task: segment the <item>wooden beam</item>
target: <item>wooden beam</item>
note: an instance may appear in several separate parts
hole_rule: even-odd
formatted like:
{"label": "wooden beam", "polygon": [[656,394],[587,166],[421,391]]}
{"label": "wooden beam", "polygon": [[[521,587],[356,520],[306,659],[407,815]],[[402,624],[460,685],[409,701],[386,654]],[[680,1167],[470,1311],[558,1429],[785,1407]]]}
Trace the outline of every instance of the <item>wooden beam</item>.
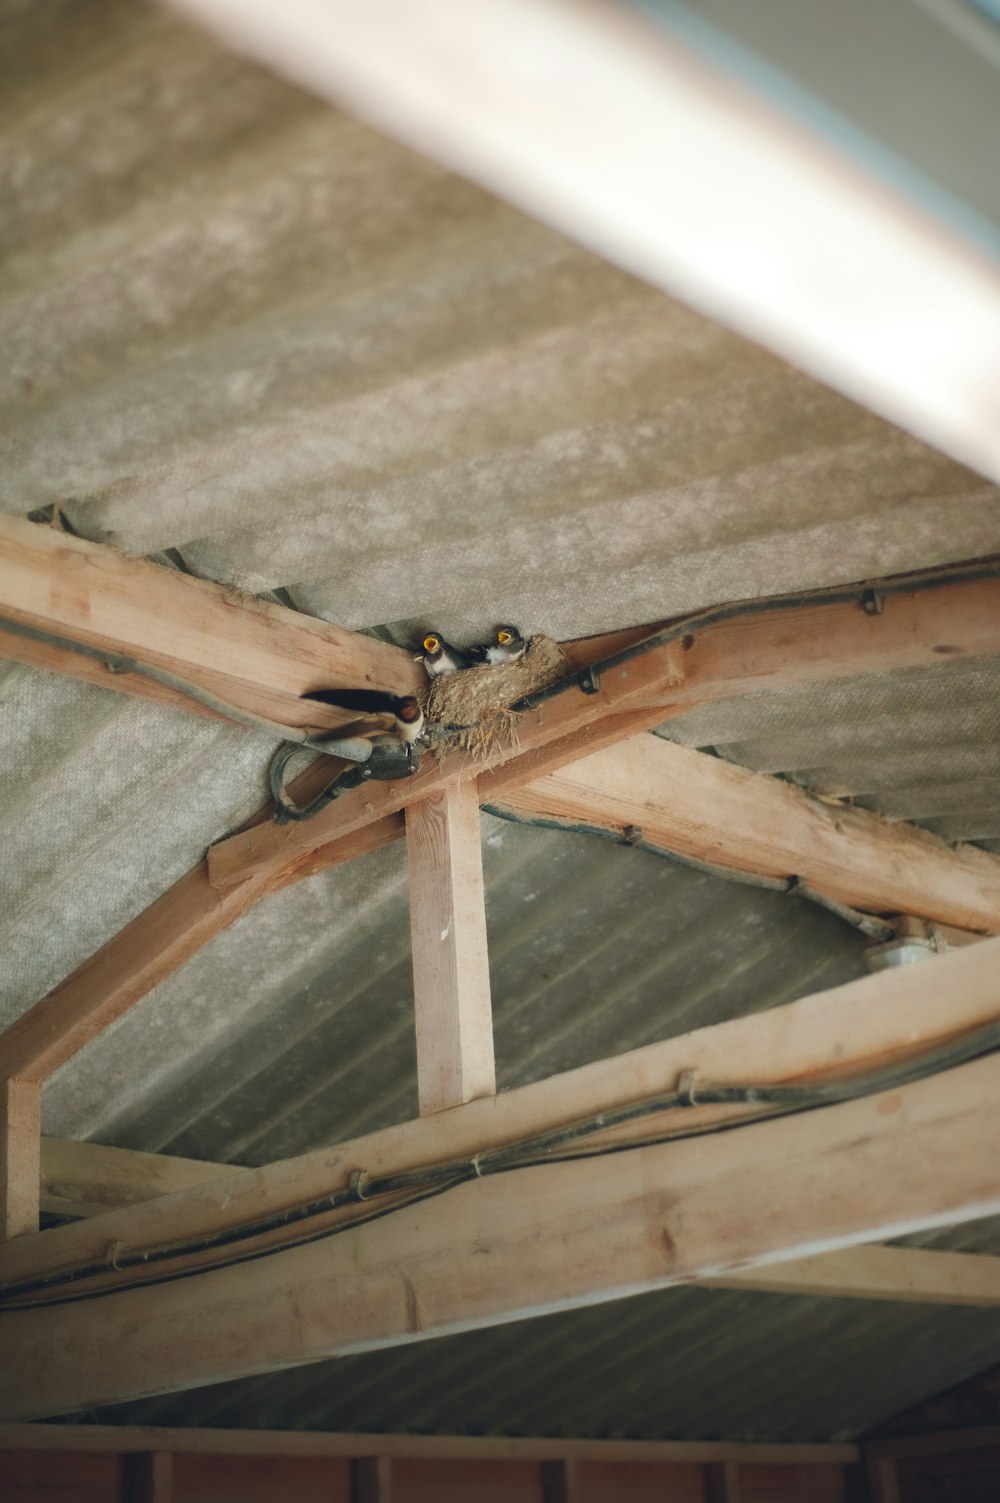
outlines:
{"label": "wooden beam", "polygon": [[748,605],[747,616],[734,612],[730,619],[700,629],[697,619],[691,620],[685,654],[685,687],[702,702],[735,694],[932,664],[1000,653],[1000,575],[990,577],[885,582],[877,591],[879,611],[868,615],[861,607],[861,586],[850,592],[820,592],[799,604],[769,609],[766,599]]}
{"label": "wooden beam", "polygon": [[773,1121],[576,1161],[546,1163],[468,1181],[440,1197],[358,1225],[345,1234],[193,1277],[101,1296],[98,1307],[82,1302],[3,1313],[6,1361],[0,1380],[0,1418],[36,1418],[484,1326],[669,1286],[726,1270],[1000,1212],[1000,1184],[988,1149],[1000,1128],[1000,1058],[994,1055],[889,1092]]}
{"label": "wooden beam", "polygon": [[[914,966],[890,969],[811,997],[657,1043],[532,1084],[259,1169],[234,1171],[230,1176],[70,1226],[59,1227],[0,1247],[0,1285],[102,1260],[110,1242],[121,1241],[134,1248],[157,1248],[182,1238],[208,1236],[316,1199],[345,1184],[351,1172],[361,1167],[380,1174],[407,1170],[480,1153],[673,1088],[683,1071],[694,1070],[715,1083],[774,1083],[812,1078],[832,1069],[855,1072],[939,1043],[1000,1018],[1000,939],[991,939]],[[734,1108],[685,1108],[683,1126],[690,1129],[733,1118]],[[641,1133],[665,1126],[663,1117],[640,1123]],[[606,1137],[621,1142],[622,1129]]]}
{"label": "wooden beam", "polygon": [[[414,693],[422,681],[422,670],[404,650],[228,589],[18,518],[0,517],[0,618],[114,653],[129,656],[189,681],[245,711],[286,725],[332,727],[352,717],[299,697],[318,687],[376,687],[397,693]],[[93,660],[23,636],[0,632],[0,654],[198,713],[208,713],[191,700],[136,674],[112,673]]]}
{"label": "wooden beam", "polygon": [[824,896],[873,913],[906,913],[975,931],[1000,932],[1000,858],[970,846],[955,847],[915,826],[892,823],[868,811],[827,804],[791,784],[645,734],[565,766],[545,777],[506,791],[504,805],[513,811],[616,830],[636,828],[644,841],[689,858],[733,870],[783,878],[798,876]]}
{"label": "wooden beam", "polygon": [[582,6],[566,0],[483,0],[456,13],[454,0],[371,0],[363,9],[348,1],[174,0],[175,6],[238,48],[448,166],[592,250],[727,324],[957,458],[1000,480],[1000,313],[992,267],[974,237],[914,193],[896,188],[841,141],[761,88],[761,71],[706,26],[697,32],[671,7]]}
{"label": "wooden beam", "polygon": [[495,1092],[496,1087],[478,800],[474,784],[458,784],[409,806],[406,816],[419,1101],[421,1114],[436,1112]]}
{"label": "wooden beam", "polygon": [[[753,612],[742,620],[692,632],[604,670],[597,693],[587,694],[575,683],[522,718],[517,741],[499,751],[479,778],[481,802],[496,799],[508,789],[651,726],[699,697],[731,692],[741,673],[760,686],[932,660],[938,648],[953,653],[1000,651],[1000,582],[975,580],[915,588],[887,597],[882,615],[866,616],[853,598],[822,601],[794,611]],[[406,783],[371,784],[345,796],[306,825],[276,826],[262,813],[251,826],[213,847],[203,862],[0,1038],[1,1069],[41,1080],[260,897],[304,876],[399,837],[399,814],[409,803],[474,777],[479,769],[460,754],[426,767]],[[66,582],[75,573],[54,566],[47,529],[17,522],[29,532],[50,572],[40,598],[54,597],[63,616],[103,610],[100,581],[127,571],[125,598],[146,629],[141,607],[165,595],[163,620],[154,615],[157,630],[173,632],[167,614],[173,588],[203,584],[147,565],[159,579],[137,595],[130,561],[90,544],[76,551],[77,540],[52,535],[70,560],[80,560],[80,602]],[[134,620],[123,605],[114,619],[120,629]],[[0,566],[0,583],[11,575],[9,567]],[[217,888],[226,900],[218,903],[209,888]],[[696,689],[686,684],[693,664]],[[592,638],[584,655],[596,651]]]}
{"label": "wooden beam", "polygon": [[[807,1258],[759,1266],[704,1281],[705,1286],[821,1297],[874,1299],[913,1303],[987,1307],[1000,1307],[1000,1257],[912,1248],[860,1246]],[[90,1217],[244,1172],[233,1166],[42,1137],[41,1209],[66,1216]]]}
{"label": "wooden beam", "polygon": [[266,892],[266,881],[221,894],[210,885],[204,860],[11,1026],[0,1038],[0,1069],[36,1082],[44,1080],[206,943],[249,909]]}
{"label": "wooden beam", "polygon": [[450,1435],[392,1434],[307,1431],[280,1431],[148,1426],[18,1424],[0,1425],[0,1450],[137,1453],[150,1450],[191,1455],[343,1457],[390,1457],[453,1460],[545,1460],[556,1456],[587,1461],[702,1464],[725,1460],[766,1466],[849,1465],[859,1460],[860,1448],[852,1443],[786,1443],[708,1441],[632,1440]]}
{"label": "wooden beam", "polygon": [[389,818],[354,830],[346,840],[332,839],[299,855],[282,869],[264,874],[262,878],[221,893],[209,881],[207,859],[200,863],[0,1035],[0,1072],[38,1082],[51,1074],[200,949],[264,897],[301,878],[376,848],[402,835],[402,823]]}
{"label": "wooden beam", "polygon": [[987,1308],[1000,1308],[1000,1257],[904,1247],[870,1246],[848,1248],[811,1257],[758,1266],[704,1281],[708,1287],[763,1291],[812,1297],[855,1298]]}
{"label": "wooden beam", "polygon": [[289,830],[261,830],[250,842],[238,834],[214,846],[210,854],[210,878],[222,890],[279,867],[294,856],[454,784],[478,776],[480,803],[502,802],[508,791],[655,725],[693,705],[738,693],[939,662],[942,653],[952,657],[1000,652],[1000,578],[919,585],[885,594],[881,614],[866,615],[856,594],[819,597],[815,602],[781,609],[750,603],[739,617],[703,627],[693,618],[689,632],[671,640],[652,639],[649,649],[601,670],[596,692],[588,693],[575,681],[518,720],[517,737],[476,765],[462,752],[426,766],[406,783],[371,784],[344,796],[311,821]]}
{"label": "wooden beam", "polygon": [[[405,781],[370,783],[341,797],[310,821],[289,827],[260,828],[250,840],[238,834],[214,845],[209,853],[210,880],[223,891],[260,875],[279,872],[286,863],[304,857],[312,849],[465,781],[474,781],[484,768],[508,762],[517,767],[516,777],[537,775],[576,758],[589,749],[599,749],[659,723],[665,716],[661,700],[667,681],[679,679],[679,645],[672,642],[647,653],[637,664],[605,675],[600,694],[588,695],[575,683],[519,719],[516,738],[499,747],[482,763],[473,762],[465,751],[455,752],[440,761],[427,757],[421,770]],[[647,702],[633,709],[633,699]]]}
{"label": "wooden beam", "polygon": [[39,1175],[41,1090],[35,1082],[19,1078],[0,1078],[0,1242],[39,1231]]}
{"label": "wooden beam", "polygon": [[88,1142],[81,1143],[44,1137],[41,1141],[40,1204],[43,1211],[70,1217],[89,1217],[102,1214],[112,1208],[130,1205],[233,1174],[233,1167],[228,1165],[106,1146]]}

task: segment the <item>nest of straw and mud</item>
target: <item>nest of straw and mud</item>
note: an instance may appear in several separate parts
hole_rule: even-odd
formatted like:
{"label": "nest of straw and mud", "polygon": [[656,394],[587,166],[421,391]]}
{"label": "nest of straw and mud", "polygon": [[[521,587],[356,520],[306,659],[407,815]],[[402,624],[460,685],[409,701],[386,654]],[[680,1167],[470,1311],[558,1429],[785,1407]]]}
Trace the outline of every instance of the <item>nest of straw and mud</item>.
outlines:
{"label": "nest of straw and mud", "polygon": [[516,745],[518,713],[514,707],[528,696],[561,680],[568,674],[568,662],[558,643],[539,633],[532,638],[522,658],[510,664],[476,666],[430,680],[422,703],[435,750],[441,755],[460,748],[476,758],[486,758],[504,746]]}

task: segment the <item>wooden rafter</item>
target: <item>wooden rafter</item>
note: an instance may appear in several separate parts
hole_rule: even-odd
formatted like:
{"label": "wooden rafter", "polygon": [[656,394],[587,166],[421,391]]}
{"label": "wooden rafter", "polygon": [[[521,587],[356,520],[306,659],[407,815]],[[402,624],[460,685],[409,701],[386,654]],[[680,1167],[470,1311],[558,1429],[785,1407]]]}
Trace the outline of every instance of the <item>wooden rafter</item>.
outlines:
{"label": "wooden rafter", "polygon": [[735,871],[781,878],[800,877],[815,891],[835,900],[877,914],[904,913],[942,922],[969,931],[1000,932],[1000,859],[969,845],[957,848],[914,826],[892,823],[864,810],[829,804],[792,785],[646,734],[582,759],[505,793],[504,806],[516,812],[620,831],[630,828],[646,842],[698,861]]}
{"label": "wooden rafter", "polygon": [[712,1135],[577,1161],[543,1164],[464,1183],[441,1198],[354,1227],[347,1236],[306,1244],[201,1276],[102,1296],[99,1327],[85,1302],[4,1314],[7,1381],[0,1392],[0,1417],[20,1420],[211,1382],[662,1288],[726,1269],[1000,1212],[1000,1183],[981,1143],[1000,1129],[1000,1061],[992,1056],[884,1094]]}
{"label": "wooden rafter", "polygon": [[671,640],[651,639],[657,644],[601,671],[595,693],[573,683],[520,718],[517,743],[500,747],[483,763],[472,764],[464,753],[426,767],[406,783],[383,784],[346,796],[306,825],[260,833],[250,843],[237,835],[213,847],[210,863],[211,880],[222,889],[275,869],[313,846],[460,781],[478,776],[480,803],[502,802],[506,791],[650,727],[691,706],[734,694],[939,662],[941,658],[1000,653],[1000,577],[912,587],[885,597],[881,614],[865,615],[857,595],[841,599],[820,599],[785,609],[752,608],[714,624],[690,623],[690,630]]}
{"label": "wooden rafter", "polygon": [[[100,1260],[109,1243],[121,1241],[134,1248],[156,1247],[189,1237],[208,1236],[328,1194],[354,1169],[369,1168],[385,1174],[471,1156],[673,1088],[682,1072],[692,1069],[714,1083],[775,1083],[812,1078],[832,1069],[859,1070],[936,1044],[1000,1018],[1000,939],[991,939],[915,966],[892,969],[799,1001],[651,1045],[485,1099],[259,1169],[234,1171],[226,1177],[0,1247],[0,1285]],[[732,1108],[693,1107],[684,1111],[685,1129],[732,1119]],[[656,1118],[606,1135],[611,1142],[664,1125]]]}
{"label": "wooden rafter", "polygon": [[[190,682],[246,712],[290,726],[332,727],[348,718],[336,710],[299,699],[304,692],[323,686],[378,687],[396,693],[414,692],[422,674],[409,653],[376,640],[139,559],[128,558],[110,548],[15,518],[0,516],[0,618],[114,654],[125,655]],[[96,660],[3,629],[0,622],[0,655],[200,714],[213,714],[194,700],[136,673],[113,673]]]}
{"label": "wooden rafter", "polygon": [[[760,69],[744,63],[722,33],[693,29],[672,7],[583,6],[563,0],[485,0],[457,14],[452,0],[426,0],[417,12],[406,0],[373,0],[361,13],[348,1],[173,0],[187,16],[321,96],[380,127],[637,275],[695,305],[975,468],[1000,479],[1000,416],[998,412],[1000,317],[993,269],[944,212],[889,186],[844,148],[842,131],[827,142],[815,119],[800,122],[780,91],[762,86]],[[544,66],[525,67],[525,58],[545,58]]]}
{"label": "wooden rafter", "polygon": [[41,1093],[37,1082],[18,1078],[0,1079],[0,1241],[39,1231],[39,1146]]}
{"label": "wooden rafter", "polygon": [[418,1096],[422,1115],[495,1093],[496,1085],[479,814],[475,785],[465,782],[409,806],[406,815],[417,1059]]}
{"label": "wooden rafter", "polygon": [[692,705],[732,694],[935,663],[941,658],[1000,653],[1000,579],[982,579],[935,586],[916,586],[885,598],[883,612],[866,616],[856,595],[846,600],[819,600],[789,609],[755,609],[703,628],[694,620],[687,632],[604,670],[593,694],[574,684],[520,718],[516,744],[498,748],[483,764],[471,765],[467,755],[454,755],[403,784],[389,783],[342,799],[312,822],[287,830],[258,830],[248,839],[236,836],[211,848],[211,878],[221,889],[255,877],[319,843],[470,777],[478,777],[481,803],[501,803],[507,791],[658,723]]}
{"label": "wooden rafter", "polygon": [[0,1041],[0,1071],[37,1082],[44,1080],[193,954],[255,904],[265,891],[251,884],[222,896],[210,885],[204,860],[6,1030]]}
{"label": "wooden rafter", "polygon": [[[706,1286],[842,1298],[883,1299],[908,1303],[1000,1307],[1000,1257],[911,1248],[875,1246],[850,1248],[813,1257],[759,1266],[704,1281]],[[90,1217],[239,1173],[230,1165],[49,1138],[41,1138],[41,1208],[65,1217]]]}
{"label": "wooden rafter", "polygon": [[[299,880],[379,848],[404,836],[403,815],[393,815],[360,828],[345,838],[335,838],[311,850],[264,882],[222,894],[209,881],[208,859],[204,859],[0,1035],[0,1077],[16,1075],[26,1080],[43,1081],[164,979],[265,896]],[[291,786],[293,795],[305,803],[330,779],[329,759],[324,757]],[[266,806],[244,827],[247,832],[270,825],[271,806]]]}
{"label": "wooden rafter", "polygon": [[893,1302],[987,1308],[1000,1308],[1000,1257],[917,1248],[874,1245],[847,1248],[801,1259],[766,1264],[705,1280],[708,1287],[761,1291],[817,1297],[886,1300]]}
{"label": "wooden rafter", "polygon": [[[0,1072],[42,1080],[203,944],[263,896],[326,866],[399,837],[404,808],[476,777],[481,803],[501,799],[508,791],[645,729],[686,706],[748,687],[760,688],[937,661],[940,657],[1000,652],[1000,579],[970,579],[911,585],[885,594],[881,614],[866,615],[855,592],[781,609],[748,607],[713,623],[691,620],[689,630],[604,669],[593,693],[574,682],[521,718],[518,740],[481,765],[455,754],[400,783],[366,784],[304,825],[276,826],[263,814],[247,829],[215,845],[193,871],[31,1010],[0,1039]],[[297,659],[295,688],[319,681],[352,682],[380,671],[369,650],[385,646],[276,609],[235,605],[222,590],[30,524],[4,521],[1,528],[0,609],[155,660],[169,638],[172,666],[205,675],[217,628],[226,647],[227,684],[209,684],[234,696],[233,683],[242,682],[257,711],[274,707],[275,680]],[[634,632],[584,641],[573,649],[574,667],[636,646]],[[29,587],[13,565],[25,563]],[[942,912],[921,910],[928,919],[947,918]],[[387,649],[390,663],[402,663],[395,649]],[[291,718],[287,697],[277,709]]]}
{"label": "wooden rafter", "polygon": [[101,1215],[113,1208],[130,1205],[232,1174],[232,1166],[176,1156],[143,1152],[89,1143],[42,1137],[40,1147],[40,1206],[42,1210],[66,1217],[88,1217]]}

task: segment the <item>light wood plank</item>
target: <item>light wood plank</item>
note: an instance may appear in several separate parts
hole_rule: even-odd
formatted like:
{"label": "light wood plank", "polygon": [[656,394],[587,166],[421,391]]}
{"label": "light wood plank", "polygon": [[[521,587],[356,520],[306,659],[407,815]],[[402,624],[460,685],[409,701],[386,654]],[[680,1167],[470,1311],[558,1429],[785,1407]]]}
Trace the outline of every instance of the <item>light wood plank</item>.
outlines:
{"label": "light wood plank", "polygon": [[379,1457],[504,1460],[544,1460],[557,1455],[591,1461],[676,1462],[694,1464],[722,1460],[774,1466],[848,1465],[858,1460],[861,1449],[853,1443],[797,1443],[655,1441],[391,1434],[308,1431],[282,1431],[140,1426],[0,1424],[0,1450],[138,1453],[149,1449],[199,1455],[370,1457],[374,1449]]}
{"label": "light wood plank", "polygon": [[103,1296],[97,1310],[84,1303],[4,1313],[7,1365],[0,1375],[0,1417],[25,1419],[197,1385],[626,1296],[745,1266],[1000,1212],[1000,1187],[992,1154],[982,1150],[1000,1132],[1000,1057],[991,1056],[887,1093],[715,1134],[571,1162],[548,1163],[470,1181],[435,1199],[365,1223],[345,1234],[188,1279]]}
{"label": "light wood plank", "polygon": [[656,737],[644,735],[589,756],[506,793],[504,803],[512,811],[612,829],[637,828],[645,841],[686,857],[733,870],[784,878],[799,876],[820,894],[879,915],[903,912],[969,930],[1000,931],[1000,858],[970,846],[955,847],[917,827],[892,823],[864,810],[830,805],[781,780],[760,774]]}
{"label": "light wood plank", "polygon": [[181,964],[255,904],[266,892],[267,882],[251,883],[222,895],[209,882],[204,860],[18,1020],[0,1038],[0,1069],[37,1081],[44,1080]]}
{"label": "light wood plank", "polygon": [[[402,1171],[483,1152],[673,1088],[684,1071],[695,1070],[716,1084],[805,1080],[830,1071],[853,1072],[899,1058],[1000,1018],[1000,939],[991,939],[914,966],[891,969],[798,1001],[657,1043],[529,1085],[259,1169],[236,1171],[224,1181],[209,1183],[0,1247],[0,1282],[9,1282],[102,1259],[109,1243],[120,1240],[133,1247],[155,1247],[184,1237],[209,1235],[319,1197],[345,1184],[351,1171],[361,1167],[380,1173]],[[684,1110],[684,1129],[732,1119],[739,1109],[695,1106]],[[641,1133],[666,1124],[662,1116],[639,1124]],[[622,1129],[604,1135],[607,1141],[623,1141]]]}
{"label": "light wood plank", "polygon": [[421,1114],[433,1113],[495,1092],[496,1087],[478,800],[474,784],[458,784],[408,807],[406,817],[419,1102]]}
{"label": "light wood plank", "polygon": [[333,839],[296,857],[283,868],[220,894],[209,880],[207,859],[202,861],[27,1012],[0,1035],[0,1071],[40,1082],[51,1074],[200,949],[270,893],[310,875],[384,845],[402,836],[402,821],[391,817],[354,829],[346,840]]}
{"label": "light wood plank", "polygon": [[[213,846],[209,854],[210,878],[222,891],[261,874],[278,872],[287,862],[302,858],[316,847],[466,781],[476,781],[485,768],[510,763],[514,781],[536,776],[578,758],[589,749],[600,749],[656,725],[666,717],[662,701],[666,682],[678,680],[680,657],[676,642],[654,649],[635,664],[604,675],[600,694],[586,695],[574,681],[542,706],[525,712],[518,721],[516,739],[502,744],[484,762],[474,762],[464,750],[438,760],[426,756],[421,770],[405,781],[372,783],[345,795],[309,822],[285,828],[259,829],[251,841],[238,834]],[[632,708],[632,700],[643,701],[640,708]]]}
{"label": "light wood plank", "polygon": [[[704,1286],[823,1297],[854,1298],[993,1308],[1000,1306],[1000,1257],[910,1248],[874,1246],[848,1248],[814,1257],[759,1266],[704,1281]],[[92,1216],[243,1172],[232,1166],[42,1137],[41,1208],[64,1216]]]}
{"label": "light wood plank", "polygon": [[941,1304],[987,1308],[1000,1307],[1000,1257],[913,1248],[873,1246],[847,1248],[823,1255],[745,1269],[705,1281],[710,1287],[766,1291],[816,1297],[845,1297],[925,1304]]}
{"label": "light wood plank", "polygon": [[884,191],[877,174],[835,140],[820,141],[763,92],[752,66],[734,74],[734,51],[702,31],[696,49],[681,17],[662,5],[647,13],[554,0],[485,0],[457,11],[452,0],[371,0],[361,14],[346,0],[291,0],[278,8],[266,0],[173,0],[180,10],[232,44],[483,186],[629,271],[706,312],[973,467],[1000,480],[1000,322],[995,279],[976,242],[912,195]]}
{"label": "light wood plank", "polygon": [[[510,763],[480,776],[480,798],[485,802],[524,780],[537,777],[652,724],[685,705],[684,664],[699,662],[700,694],[729,691],[735,671],[776,676],[844,673],[877,663],[883,669],[914,658],[932,661],[943,607],[947,606],[957,651],[989,650],[986,643],[1000,641],[1000,596],[995,583],[989,580],[910,591],[894,603],[891,634],[882,638],[870,625],[887,617],[865,617],[853,601],[808,607],[809,627],[790,634],[791,614],[779,614],[784,637],[781,652],[763,639],[780,624],[766,613],[745,619],[733,645],[731,624],[659,646],[604,673],[598,694],[586,695],[575,684],[522,720],[518,743],[499,754]],[[208,856],[208,882],[222,892],[246,883],[241,900],[219,905],[205,889],[205,867],[201,865],[16,1025],[0,1042],[0,1052],[11,1054],[7,1069],[42,1079],[217,932],[261,896],[324,867],[398,837],[400,811],[411,801],[455,785],[478,772],[464,757],[452,757],[403,784],[372,785],[348,795],[306,825],[280,828],[269,821],[266,810],[251,826],[213,847]],[[122,970],[117,957],[121,947],[143,964]],[[729,646],[720,652],[712,632],[723,631]],[[170,915],[186,924],[182,938]],[[838,645],[832,656],[826,648],[835,635]],[[169,585],[176,578],[161,570]]]}
{"label": "light wood plank", "polygon": [[838,604],[835,593],[822,592],[798,605],[770,610],[765,600],[757,602],[745,618],[737,612],[728,620],[700,629],[697,620],[691,620],[685,663],[685,683],[690,693],[718,698],[781,686],[828,681],[849,676],[972,658],[1000,653],[1000,576],[907,584],[887,582],[881,592],[881,613],[867,614],[861,607],[859,585],[849,599]]}
{"label": "light wood plank", "polygon": [[601,671],[598,692],[586,695],[575,682],[519,720],[517,739],[476,765],[463,753],[432,763],[406,783],[370,785],[344,797],[317,818],[289,833],[261,831],[251,842],[238,835],[216,845],[210,853],[210,877],[222,890],[281,864],[338,834],[344,834],[453,784],[478,775],[480,803],[502,802],[507,791],[619,742],[697,704],[738,693],[940,662],[942,652],[954,658],[1000,652],[1000,578],[925,584],[887,594],[881,615],[865,615],[858,598],[827,598],[785,609],[766,609],[766,602],[750,603],[734,619],[703,627],[693,618],[687,633]]}
{"label": "light wood plank", "polygon": [[19,1078],[0,1079],[0,1242],[39,1231],[39,1175],[41,1090],[35,1082]]}
{"label": "light wood plank", "polygon": [[130,1205],[233,1174],[232,1166],[191,1159],[43,1137],[41,1141],[40,1200],[42,1210],[65,1216],[88,1217],[102,1214],[112,1208]]}
{"label": "light wood plank", "polygon": [[[413,693],[422,683],[422,670],[404,650],[199,579],[121,554],[110,548],[13,517],[0,517],[0,617],[137,659],[191,681],[243,710],[289,725],[328,727],[354,717],[300,698],[303,693],[319,687],[375,687],[396,693]],[[0,639],[0,651],[17,659],[198,712],[195,704],[135,674],[116,675],[80,656],[5,633]]]}

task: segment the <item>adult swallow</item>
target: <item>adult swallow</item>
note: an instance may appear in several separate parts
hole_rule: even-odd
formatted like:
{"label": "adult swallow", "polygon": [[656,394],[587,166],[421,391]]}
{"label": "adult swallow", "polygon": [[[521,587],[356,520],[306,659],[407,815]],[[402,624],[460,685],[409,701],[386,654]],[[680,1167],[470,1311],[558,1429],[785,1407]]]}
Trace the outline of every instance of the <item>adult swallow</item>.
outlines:
{"label": "adult swallow", "polygon": [[410,744],[417,740],[424,726],[424,712],[415,696],[396,696],[382,691],[368,690],[330,689],[313,691],[301,697],[370,716],[391,716],[394,731],[404,744]]}
{"label": "adult swallow", "polygon": [[512,625],[501,625],[496,629],[493,642],[485,647],[485,656],[488,663],[495,665],[512,663],[523,657],[528,645],[517,627]]}
{"label": "adult swallow", "polygon": [[422,661],[429,676],[433,678],[473,666],[485,660],[480,649],[461,649],[447,642],[438,633],[429,633],[422,641],[423,652],[415,656],[417,661]]}

